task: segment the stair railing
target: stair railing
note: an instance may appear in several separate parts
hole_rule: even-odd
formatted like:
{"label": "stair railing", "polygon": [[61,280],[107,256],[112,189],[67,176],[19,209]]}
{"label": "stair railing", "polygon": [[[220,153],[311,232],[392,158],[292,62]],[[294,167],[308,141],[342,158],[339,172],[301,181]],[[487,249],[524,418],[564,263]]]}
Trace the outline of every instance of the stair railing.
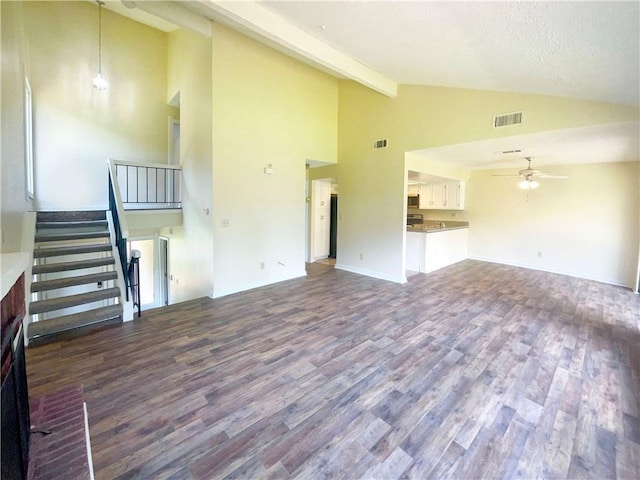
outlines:
{"label": "stair railing", "polygon": [[118,252],[123,274],[124,274],[125,294],[126,301],[129,302],[129,285],[127,255],[127,247],[128,227],[118,183],[115,168],[113,161],[107,161],[109,173],[109,208],[113,221],[115,237],[115,241]]}
{"label": "stair railing", "polygon": [[110,161],[115,171],[114,179],[118,185],[124,210],[141,210],[182,209],[181,192],[181,176],[182,170],[180,166],[154,163],[137,163],[111,159]]}

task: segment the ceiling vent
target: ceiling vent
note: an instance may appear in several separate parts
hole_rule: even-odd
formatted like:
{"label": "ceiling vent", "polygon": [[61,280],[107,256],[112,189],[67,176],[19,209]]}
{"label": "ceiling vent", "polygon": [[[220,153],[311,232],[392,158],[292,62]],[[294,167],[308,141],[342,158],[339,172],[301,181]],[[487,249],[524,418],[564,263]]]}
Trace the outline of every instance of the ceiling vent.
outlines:
{"label": "ceiling vent", "polygon": [[373,149],[375,149],[386,148],[388,144],[388,140],[386,139],[380,139],[382,140],[377,140],[373,142]]}
{"label": "ceiling vent", "polygon": [[517,125],[522,124],[522,118],[523,112],[515,112],[511,113],[494,116],[493,123],[493,128],[498,128],[513,125]]}
{"label": "ceiling vent", "polygon": [[499,152],[502,154],[509,154],[520,153],[523,151],[520,149],[514,149],[512,150],[507,150]]}

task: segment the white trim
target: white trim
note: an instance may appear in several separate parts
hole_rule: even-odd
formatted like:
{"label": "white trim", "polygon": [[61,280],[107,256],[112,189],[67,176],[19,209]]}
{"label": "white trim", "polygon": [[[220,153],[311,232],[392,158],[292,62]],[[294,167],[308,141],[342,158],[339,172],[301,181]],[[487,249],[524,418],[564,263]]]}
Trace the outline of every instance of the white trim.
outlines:
{"label": "white trim", "polygon": [[154,163],[136,162],[126,161],[109,158],[108,161],[110,165],[118,165],[139,167],[158,168],[171,169],[176,170],[180,170],[183,168],[179,165],[171,165],[167,163]]}
{"label": "white trim", "polygon": [[306,271],[304,269],[303,271],[281,279],[271,282],[255,282],[236,287],[225,289],[216,290],[214,284],[214,290],[212,298],[219,298],[236,293],[244,292],[253,289],[267,286],[294,279],[303,277],[307,275]]}
{"label": "white trim", "polygon": [[94,480],[94,474],[92,456],[90,440],[88,418],[88,414],[86,402],[83,402],[84,420],[85,443],[87,450],[87,454],[88,464],[90,476],[90,480]]}
{"label": "white trim", "polygon": [[346,271],[378,279],[392,282],[402,284],[407,283],[406,274],[402,275],[399,277],[392,276],[379,272],[360,268],[348,265],[340,264],[336,264],[335,267],[337,269]]}
{"label": "white trim", "polygon": [[241,29],[248,30],[269,46],[274,46],[297,58],[301,58],[338,76],[348,78],[364,85],[376,91],[392,98],[397,96],[397,83],[361,63],[355,59],[328,45],[309,33],[289,22],[282,17],[256,2],[240,1],[200,0],[195,2],[190,2],[189,7],[212,19]]}
{"label": "white trim", "polygon": [[24,123],[25,133],[24,131],[25,147],[26,190],[28,200],[33,200],[35,196],[34,165],[33,154],[33,114],[32,93],[29,80],[27,75],[24,75]]}
{"label": "white trim", "polygon": [[594,281],[610,285],[633,289],[630,285],[615,282],[608,279],[590,276],[586,276],[559,270],[538,267],[526,264],[515,263],[502,260],[485,257],[481,257],[469,256],[468,259],[511,266],[561,275],[587,280]]}
{"label": "white trim", "polygon": [[127,238],[129,234],[129,230],[126,218],[118,182],[117,177],[115,165],[119,163],[116,160],[108,159],[107,163],[110,175],[114,193],[117,213],[120,223],[120,228],[123,238]]}

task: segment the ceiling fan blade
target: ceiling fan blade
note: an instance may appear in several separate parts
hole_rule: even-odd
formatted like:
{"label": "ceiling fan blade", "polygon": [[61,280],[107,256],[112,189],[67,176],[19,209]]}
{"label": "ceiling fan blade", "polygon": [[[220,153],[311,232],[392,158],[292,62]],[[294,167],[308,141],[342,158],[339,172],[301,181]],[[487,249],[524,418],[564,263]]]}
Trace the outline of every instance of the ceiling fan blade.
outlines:
{"label": "ceiling fan blade", "polygon": [[541,178],[556,179],[566,179],[570,178],[567,176],[541,173],[535,176]]}

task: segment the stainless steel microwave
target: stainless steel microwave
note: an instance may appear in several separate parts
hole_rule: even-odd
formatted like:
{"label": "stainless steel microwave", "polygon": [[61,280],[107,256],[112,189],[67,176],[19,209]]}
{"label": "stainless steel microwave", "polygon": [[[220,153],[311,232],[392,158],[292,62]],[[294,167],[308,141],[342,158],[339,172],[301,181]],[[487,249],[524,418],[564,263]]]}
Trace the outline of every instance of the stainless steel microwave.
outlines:
{"label": "stainless steel microwave", "polygon": [[413,193],[408,195],[407,206],[408,208],[412,208],[416,209],[419,208],[419,194],[415,194]]}

